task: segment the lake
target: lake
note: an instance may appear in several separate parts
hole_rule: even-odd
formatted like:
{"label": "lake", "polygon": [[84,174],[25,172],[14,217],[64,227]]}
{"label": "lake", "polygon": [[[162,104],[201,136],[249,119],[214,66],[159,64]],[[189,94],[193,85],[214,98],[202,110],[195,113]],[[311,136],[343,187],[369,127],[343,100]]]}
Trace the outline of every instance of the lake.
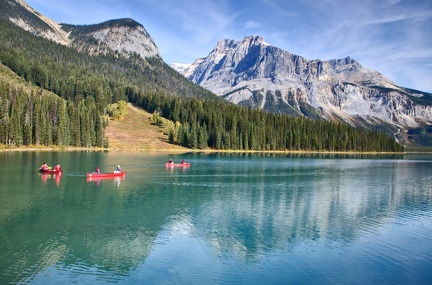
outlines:
{"label": "lake", "polygon": [[[2,152],[0,158],[0,284],[334,284],[432,284],[432,154],[376,155],[197,154],[154,154],[142,152]],[[127,174],[125,178],[88,181],[85,174],[98,166],[102,172],[112,172],[118,163]],[[37,168],[45,161],[53,167],[58,161],[65,172],[60,176],[39,174]],[[164,164],[171,157],[176,163],[184,159],[192,163],[190,167],[166,168]]]}

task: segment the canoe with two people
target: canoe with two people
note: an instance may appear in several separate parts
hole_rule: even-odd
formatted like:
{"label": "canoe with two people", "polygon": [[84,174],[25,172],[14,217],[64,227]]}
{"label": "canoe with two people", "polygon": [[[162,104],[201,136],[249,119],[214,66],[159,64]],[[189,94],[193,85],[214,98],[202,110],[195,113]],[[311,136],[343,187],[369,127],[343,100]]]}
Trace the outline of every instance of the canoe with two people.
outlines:
{"label": "canoe with two people", "polygon": [[63,172],[63,170],[61,168],[60,163],[57,163],[53,170],[50,166],[48,166],[46,162],[44,162],[39,169],[39,172],[43,173],[56,174],[62,174]]}
{"label": "canoe with two people", "polygon": [[94,177],[92,178],[99,177],[123,177],[127,174],[121,170],[120,164],[119,166],[118,164],[113,173],[101,173],[99,167],[96,167],[96,168],[95,172],[86,174],[87,177]]}

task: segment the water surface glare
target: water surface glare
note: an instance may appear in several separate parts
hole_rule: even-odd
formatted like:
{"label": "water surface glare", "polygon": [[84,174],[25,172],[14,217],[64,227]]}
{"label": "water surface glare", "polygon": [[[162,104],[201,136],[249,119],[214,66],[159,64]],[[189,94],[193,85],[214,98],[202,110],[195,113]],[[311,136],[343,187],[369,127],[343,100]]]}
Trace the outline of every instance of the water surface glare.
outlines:
{"label": "water surface glare", "polygon": [[[0,284],[281,284],[432,284],[432,155],[414,155],[372,156],[238,154],[161,154],[115,152],[2,152],[0,156],[0,169],[3,174],[0,180]],[[102,172],[112,172],[118,163],[127,173],[125,178],[88,181],[85,174],[98,166]],[[50,166],[60,162],[65,172],[62,176],[38,174],[37,169],[46,160]],[[192,163],[190,167],[167,168],[163,165],[170,157],[177,161],[185,159]]]}

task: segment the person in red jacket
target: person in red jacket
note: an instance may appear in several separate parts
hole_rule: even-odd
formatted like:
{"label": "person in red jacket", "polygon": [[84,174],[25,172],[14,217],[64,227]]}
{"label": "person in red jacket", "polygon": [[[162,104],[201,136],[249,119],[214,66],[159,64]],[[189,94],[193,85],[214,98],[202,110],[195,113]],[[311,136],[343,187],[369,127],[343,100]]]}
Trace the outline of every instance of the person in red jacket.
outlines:
{"label": "person in red jacket", "polygon": [[40,168],[42,170],[48,170],[49,168],[47,164],[46,163],[45,161]]}
{"label": "person in red jacket", "polygon": [[55,172],[61,172],[61,167],[59,163],[58,162],[54,169]]}

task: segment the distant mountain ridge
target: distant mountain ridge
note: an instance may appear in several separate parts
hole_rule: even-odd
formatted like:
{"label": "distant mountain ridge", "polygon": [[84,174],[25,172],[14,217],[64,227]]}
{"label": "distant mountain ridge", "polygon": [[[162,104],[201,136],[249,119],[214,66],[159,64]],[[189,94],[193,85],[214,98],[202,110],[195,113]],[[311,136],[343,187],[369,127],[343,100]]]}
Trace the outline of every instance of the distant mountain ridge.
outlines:
{"label": "distant mountain ridge", "polygon": [[0,9],[5,12],[2,16],[24,29],[38,36],[41,36],[60,44],[70,46],[84,52],[91,54],[107,54],[111,53],[128,57],[134,54],[138,54],[144,59],[148,57],[160,57],[159,49],[143,26],[130,18],[123,19],[111,20],[98,24],[92,25],[81,25],[59,24],[43,15],[38,12],[28,5],[25,0],[0,0]]}
{"label": "distant mountain ridge", "polygon": [[70,38],[73,38],[71,46],[79,50],[92,54],[106,54],[113,51],[121,54],[127,57],[133,54],[138,54],[144,59],[148,57],[160,57],[159,49],[143,26],[137,22],[128,18],[123,19],[111,20],[99,24],[78,26],[62,24],[64,30],[70,31]]}
{"label": "distant mountain ridge", "polygon": [[418,127],[432,124],[432,94],[400,87],[378,72],[363,67],[355,60],[349,57],[327,61],[306,59],[270,45],[261,36],[249,36],[240,41],[225,39],[220,41],[207,57],[198,59],[190,66],[180,69],[175,65],[171,65],[192,81],[236,104],[270,111],[310,117],[339,120],[358,126],[384,126],[393,130]]}
{"label": "distant mountain ridge", "polygon": [[35,10],[24,0],[1,0],[0,3],[2,12],[4,11],[3,17],[9,20],[24,29],[38,36],[41,36],[50,39],[55,42],[65,45],[69,44],[71,40],[68,36],[68,33],[62,29],[61,25],[41,14]]}

